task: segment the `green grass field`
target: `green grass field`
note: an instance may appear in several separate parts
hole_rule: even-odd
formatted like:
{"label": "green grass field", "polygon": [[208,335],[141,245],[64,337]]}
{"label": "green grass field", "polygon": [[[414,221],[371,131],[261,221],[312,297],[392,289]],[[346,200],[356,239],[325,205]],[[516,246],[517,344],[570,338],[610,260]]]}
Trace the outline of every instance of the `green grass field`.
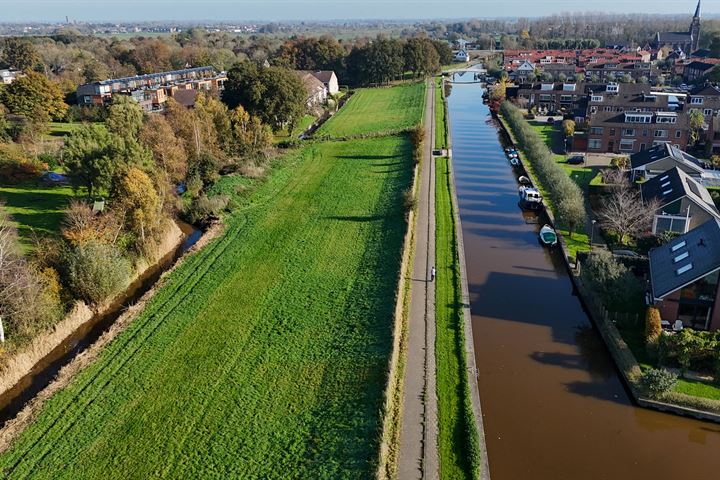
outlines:
{"label": "green grass field", "polygon": [[314,116],[305,114],[300,120],[297,126],[295,127],[294,132],[292,137],[288,134],[287,129],[283,129],[274,135],[274,142],[276,143],[294,138],[296,138],[314,123],[318,119]]}
{"label": "green grass field", "polygon": [[469,403],[465,361],[464,356],[464,341],[462,299],[455,228],[455,221],[451,197],[450,182],[450,172],[447,158],[439,158],[436,162],[436,262],[437,273],[435,287],[436,295],[436,353],[439,436],[438,441],[441,479],[471,479],[476,477],[472,474],[474,466],[471,458],[479,458],[477,444],[468,438],[468,429],[475,429],[474,423],[468,425],[472,420],[472,410],[468,411]]}
{"label": "green grass field", "polygon": [[386,88],[362,89],[356,92],[334,116],[318,129],[316,136],[328,136],[334,138],[401,130],[409,128],[420,122],[423,116],[424,106],[425,82],[421,82]]}
{"label": "green grass field", "polygon": [[59,232],[64,210],[71,199],[76,198],[71,187],[40,187],[34,182],[24,184],[4,186],[0,186],[0,203],[5,205],[5,209],[12,217],[17,227],[23,247],[27,249],[31,238],[35,235],[54,235]]}
{"label": "green grass field", "polygon": [[103,350],[99,359],[75,377],[71,385],[55,395],[9,451],[0,457],[0,467],[6,477],[43,479],[144,478],[372,478],[377,455],[381,411],[392,339],[393,316],[405,222],[401,196],[412,179],[411,145],[405,137],[394,137],[308,145],[275,169],[250,197],[238,197],[242,204],[228,219],[226,233],[178,267],[131,326]]}

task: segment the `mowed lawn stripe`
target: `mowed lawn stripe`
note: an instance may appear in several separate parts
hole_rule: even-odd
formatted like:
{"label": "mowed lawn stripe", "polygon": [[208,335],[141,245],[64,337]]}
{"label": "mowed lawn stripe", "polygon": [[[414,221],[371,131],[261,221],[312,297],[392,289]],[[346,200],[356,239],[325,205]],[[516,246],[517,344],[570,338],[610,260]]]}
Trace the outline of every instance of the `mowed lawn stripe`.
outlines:
{"label": "mowed lawn stripe", "polygon": [[[70,387],[58,393],[0,463],[5,467],[18,463],[11,478],[142,478],[153,477],[208,478],[366,478],[372,475],[391,337],[392,314],[405,224],[402,209],[402,192],[411,182],[410,144],[404,136],[307,146],[297,166],[276,173],[253,197],[267,202],[232,218],[228,236],[215,243],[226,246],[209,267],[195,288],[177,290],[180,300],[164,293],[178,279],[191,281],[201,263],[192,260],[175,272],[157,296],[161,301],[153,301],[136,323],[105,351],[102,359],[83,372]],[[123,366],[114,365],[126,350],[139,347]],[[142,336],[142,329],[158,326],[151,336]],[[112,350],[126,339],[123,352]]]}
{"label": "mowed lawn stripe", "polygon": [[425,88],[425,82],[406,84],[385,88],[377,88],[359,89],[334,116],[321,126],[316,133],[317,137],[329,136],[334,138],[401,130],[410,128],[420,122],[423,115]]}

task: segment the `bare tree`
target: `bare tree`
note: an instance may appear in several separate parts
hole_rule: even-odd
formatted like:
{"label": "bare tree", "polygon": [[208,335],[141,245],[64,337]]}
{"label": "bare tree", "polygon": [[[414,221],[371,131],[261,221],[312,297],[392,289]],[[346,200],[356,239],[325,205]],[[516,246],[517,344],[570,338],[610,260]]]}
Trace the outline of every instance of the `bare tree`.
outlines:
{"label": "bare tree", "polygon": [[637,238],[651,228],[654,215],[659,205],[656,199],[643,202],[639,191],[629,180],[626,173],[621,170],[615,170],[605,174],[606,183],[611,185],[612,192],[603,203],[603,206],[598,215],[600,223],[605,229],[617,232],[620,238],[620,242],[624,244],[631,238]]}

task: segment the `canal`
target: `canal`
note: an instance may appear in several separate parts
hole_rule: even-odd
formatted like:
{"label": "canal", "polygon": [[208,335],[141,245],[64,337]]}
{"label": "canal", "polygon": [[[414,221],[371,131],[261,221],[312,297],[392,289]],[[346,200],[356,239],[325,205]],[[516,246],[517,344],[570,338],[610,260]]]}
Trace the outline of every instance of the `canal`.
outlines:
{"label": "canal", "polygon": [[[483,90],[480,84],[453,84],[449,98],[453,157],[466,257],[478,377],[492,480],[625,479],[647,479],[716,478],[720,477],[720,426],[639,408],[633,406],[607,351],[576,296],[559,253],[543,249],[537,241],[538,224],[519,210],[516,179],[503,151],[496,126],[481,99]],[[472,81],[472,73],[456,77],[457,81]]]}

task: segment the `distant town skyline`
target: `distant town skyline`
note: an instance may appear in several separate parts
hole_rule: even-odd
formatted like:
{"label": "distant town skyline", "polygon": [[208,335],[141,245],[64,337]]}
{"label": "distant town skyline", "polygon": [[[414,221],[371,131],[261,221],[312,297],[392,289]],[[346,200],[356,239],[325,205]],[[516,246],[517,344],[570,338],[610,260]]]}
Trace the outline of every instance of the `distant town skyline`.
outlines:
{"label": "distant town skyline", "polygon": [[[127,0],[119,4],[105,0],[0,0],[2,11],[0,22],[62,22],[67,17],[72,21],[100,21],[123,22],[152,21],[293,21],[360,19],[374,20],[475,18],[544,16],[555,13],[572,12],[601,11],[605,13],[648,13],[689,15],[695,10],[696,0],[682,0],[670,2],[653,0],[604,0],[601,10],[598,3],[589,9],[585,3],[572,0],[507,0],[500,2],[485,0],[452,0],[445,2],[434,0],[366,0],[361,1],[323,0],[207,0],[200,3],[195,0]],[[702,5],[703,15],[720,14],[720,0],[703,0]]]}

